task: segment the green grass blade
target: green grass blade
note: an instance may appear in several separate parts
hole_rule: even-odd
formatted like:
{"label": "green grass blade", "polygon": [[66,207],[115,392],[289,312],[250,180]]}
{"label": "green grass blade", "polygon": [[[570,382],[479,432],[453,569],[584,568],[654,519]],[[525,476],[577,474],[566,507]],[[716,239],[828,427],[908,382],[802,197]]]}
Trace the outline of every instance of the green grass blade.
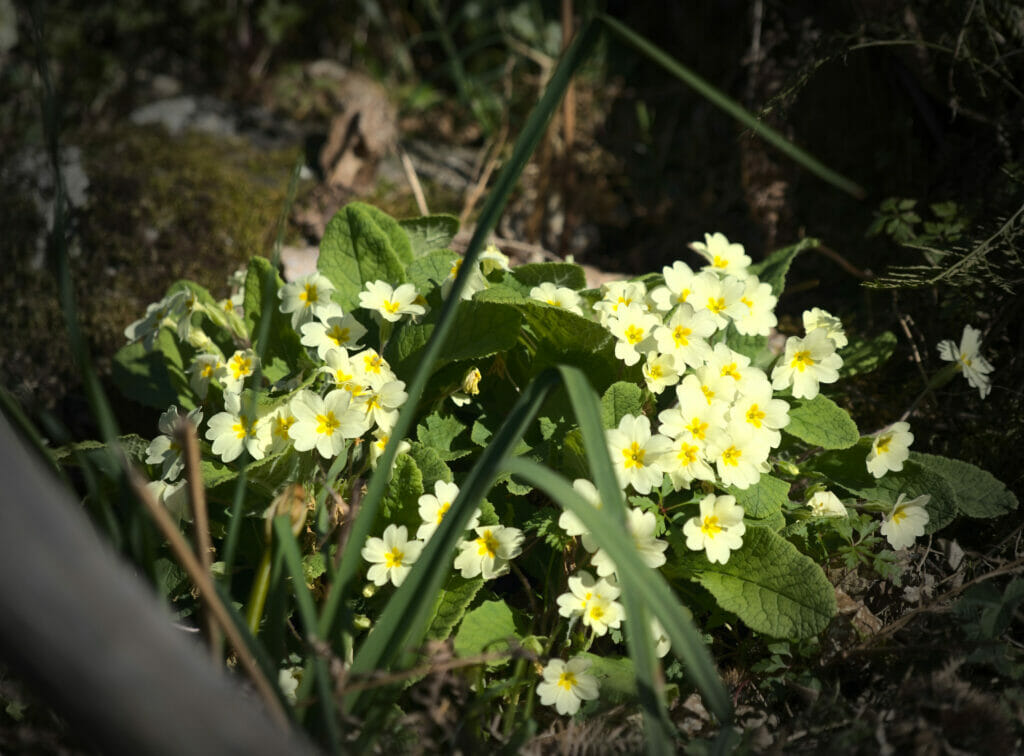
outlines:
{"label": "green grass blade", "polygon": [[[525,390],[461,486],[458,496],[401,586],[390,600],[377,623],[358,651],[351,667],[352,674],[364,674],[388,668],[402,656],[416,649],[425,633],[436,598],[444,581],[452,573],[452,555],[474,511],[490,489],[506,456],[522,437],[557,380],[554,372],[546,372],[535,379]],[[367,707],[363,692],[354,692],[345,699],[345,708],[352,711]]]}
{"label": "green grass blade", "polygon": [[812,156],[789,141],[780,133],[758,120],[739,104],[706,81],[666,52],[614,18],[604,14],[598,14],[597,18],[611,31],[690,86],[705,98],[810,172],[856,198],[863,199],[866,195],[864,189],[854,182],[829,168]]}
{"label": "green grass blade", "polygon": [[[407,388],[408,398],[400,413],[388,444],[378,463],[377,473],[372,478],[350,536],[349,544],[363,544],[375,520],[399,443],[410,431],[418,403],[437,359],[454,322],[455,312],[472,268],[478,258],[487,237],[496,225],[514,186],[540,140],[574,73],[584,61],[597,38],[598,30],[595,22],[590,22],[568,48],[556,68],[540,101],[531,113],[515,145],[512,156],[501,172],[481,211],[480,217],[465,254],[464,262],[450,292],[432,336],[425,348],[417,371]],[[349,584],[359,566],[360,558],[358,549],[349,548],[342,555],[341,562],[332,575],[328,596],[321,615],[320,632],[323,637],[333,640],[340,611]]]}

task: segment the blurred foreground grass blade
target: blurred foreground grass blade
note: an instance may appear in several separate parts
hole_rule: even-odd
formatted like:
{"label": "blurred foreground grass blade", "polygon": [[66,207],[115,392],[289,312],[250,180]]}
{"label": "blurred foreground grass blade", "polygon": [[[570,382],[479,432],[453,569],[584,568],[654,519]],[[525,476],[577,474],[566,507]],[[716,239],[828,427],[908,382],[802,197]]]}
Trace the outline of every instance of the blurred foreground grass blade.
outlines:
{"label": "blurred foreground grass blade", "polygon": [[657,46],[617,20],[605,14],[598,14],[597,18],[610,30],[670,72],[685,82],[713,104],[734,118],[809,171],[840,189],[859,199],[866,197],[864,189],[854,182],[829,168],[812,156],[795,145],[774,129],[758,120],[739,104],[716,88]]}
{"label": "blurred foreground grass blade", "polygon": [[531,113],[515,145],[512,156],[499,175],[484,205],[464,256],[464,262],[448,296],[430,340],[424,349],[418,368],[407,389],[408,395],[362,503],[360,511],[353,524],[349,540],[350,547],[341,555],[341,561],[332,574],[328,596],[321,615],[320,635],[333,644],[338,619],[348,586],[360,563],[360,547],[366,540],[377,514],[399,443],[410,431],[419,400],[453,323],[462,292],[486,239],[495,226],[518,179],[537,146],[574,73],[585,60],[598,35],[597,24],[591,20],[566,51],[555,70],[540,101]]}
{"label": "blurred foreground grass blade", "polygon": [[[552,370],[540,375],[527,387],[461,486],[457,497],[400,587],[389,601],[383,613],[355,656],[351,669],[353,676],[387,669],[404,656],[417,649],[427,628],[439,592],[445,580],[452,573],[452,555],[463,534],[474,511],[491,488],[505,458],[517,444],[538,413],[542,404],[557,381],[557,376]],[[355,691],[345,697],[345,709],[352,711],[365,710],[368,704],[363,691]]]}
{"label": "blurred foreground grass blade", "polygon": [[[277,546],[281,551],[286,568],[291,578],[299,616],[302,623],[306,639],[311,645],[316,639],[317,615],[313,598],[306,583],[300,551],[292,531],[292,523],[287,513],[274,518],[273,529]],[[339,753],[341,749],[341,735],[336,714],[336,707],[327,662],[320,650],[312,648],[308,656],[311,661],[317,696],[332,752]],[[307,665],[306,675],[310,672]]]}

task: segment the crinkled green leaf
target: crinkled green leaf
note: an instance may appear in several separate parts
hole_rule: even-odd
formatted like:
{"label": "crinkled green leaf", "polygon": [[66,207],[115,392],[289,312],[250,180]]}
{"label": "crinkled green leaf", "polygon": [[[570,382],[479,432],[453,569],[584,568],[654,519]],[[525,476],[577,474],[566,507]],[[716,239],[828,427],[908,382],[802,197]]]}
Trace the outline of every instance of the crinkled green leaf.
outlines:
{"label": "crinkled green leaf", "polygon": [[[471,657],[483,654],[504,654],[509,652],[512,647],[509,641],[518,638],[512,612],[504,601],[485,601],[479,606],[465,614],[454,640],[454,650],[459,657]],[[507,656],[487,663],[487,667],[497,667],[507,664],[511,658]]]}
{"label": "crinkled green leaf", "polygon": [[429,253],[448,248],[459,230],[459,221],[455,216],[446,214],[436,214],[407,219],[399,220],[398,224],[407,234],[411,247],[412,258],[420,258]]}
{"label": "crinkled green leaf", "polygon": [[507,279],[510,283],[499,283],[490,285],[489,287],[474,294],[474,301],[510,304],[516,304],[529,301],[528,291],[524,289],[508,275]]}
{"label": "crinkled green leaf", "polygon": [[618,705],[629,703],[636,700],[636,676],[633,661],[627,657],[612,657],[585,652],[579,655],[589,660],[591,665],[587,672],[597,678],[599,689],[599,700],[605,704]]}
{"label": "crinkled green leaf", "polygon": [[434,449],[444,461],[450,461],[467,455],[472,452],[470,448],[451,449],[453,441],[464,432],[467,426],[452,416],[433,413],[426,418],[416,429],[417,439],[422,443]]}
{"label": "crinkled green leaf", "polygon": [[769,529],[749,526],[744,535],[742,548],[731,553],[727,564],[710,563],[703,552],[689,552],[684,558],[688,566],[698,571],[694,579],[713,595],[721,607],[734,613],[752,630],[777,638],[801,639],[815,636],[825,628],[836,611],[834,589],[822,570],[813,560],[802,554],[790,543]]}
{"label": "crinkled green leaf", "polygon": [[413,283],[418,293],[425,296],[432,290],[441,286],[449,276],[454,262],[458,259],[458,255],[450,250],[442,249],[433,251],[415,259],[407,266],[406,271],[409,282]]}
{"label": "crinkled green leaf", "polygon": [[[382,280],[396,286],[406,281],[405,266],[398,252],[394,249],[392,237],[379,223],[379,215],[361,203],[352,203],[340,209],[327,225],[320,247],[317,269],[337,287],[334,297],[346,312],[356,309],[359,304],[358,296],[366,283]],[[408,238],[396,223],[397,230],[408,243]]]}
{"label": "crinkled green leaf", "polygon": [[[453,574],[447,580],[436,602],[432,620],[426,634],[426,640],[441,640],[449,638],[454,628],[463,617],[468,606],[482,587],[484,582],[480,577],[466,579],[457,574]],[[451,565],[442,565],[439,569],[449,570]]]}
{"label": "crinkled green leaf", "polygon": [[781,510],[784,504],[788,503],[789,483],[767,474],[762,474],[759,480],[756,484],[745,489],[730,487],[727,490],[743,508],[747,517],[758,519],[768,518]]}
{"label": "crinkled green leaf", "polygon": [[422,482],[423,490],[432,490],[434,483],[439,480],[451,483],[453,479],[451,471],[442,459],[436,450],[417,441],[413,441],[407,454],[414,460],[422,476]]}
{"label": "crinkled green leaf", "polygon": [[635,416],[642,414],[642,391],[635,383],[620,381],[611,385],[603,395],[601,399],[601,418],[603,427],[607,429],[616,428],[623,416],[629,414]]}
{"label": "crinkled green leaf", "polygon": [[582,289],[586,286],[586,280],[583,268],[576,264],[560,262],[549,262],[547,263],[534,263],[518,266],[512,269],[511,274],[518,282],[528,289],[535,287],[545,282],[549,282],[561,287],[569,288],[575,291]]}
{"label": "crinkled green leaf", "polygon": [[783,431],[809,444],[829,449],[846,449],[856,444],[860,437],[856,424],[848,413],[827,397],[819,393],[813,400],[795,400],[789,411],[790,421]]}
{"label": "crinkled green leaf", "polygon": [[874,371],[889,360],[897,343],[897,337],[892,333],[887,331],[870,340],[864,339],[853,341],[839,351],[844,361],[839,371],[842,378]]}
{"label": "crinkled green leaf", "polygon": [[172,384],[161,352],[157,350],[147,352],[140,341],[123,346],[113,357],[112,380],[124,397],[143,405],[163,410],[170,405],[178,402],[178,393]]}
{"label": "crinkled green leaf", "polygon": [[561,365],[570,365],[580,368],[599,392],[603,392],[619,375],[622,364],[614,355],[614,339],[608,331],[597,323],[560,308],[548,306],[535,301],[524,301],[516,306],[524,318],[524,327],[528,329],[536,344],[536,352],[530,367],[531,375],[535,375],[550,367]]}
{"label": "crinkled green leaf", "polygon": [[806,249],[818,246],[820,242],[816,239],[806,238],[795,244],[778,250],[763,260],[748,267],[750,273],[757,275],[761,282],[765,282],[771,285],[773,294],[777,297],[781,295],[785,287],[786,276],[793,261],[798,254]]}
{"label": "crinkled green leaf", "polygon": [[972,518],[991,518],[1000,516],[1018,508],[1018,498],[1000,481],[983,469],[964,461],[911,451],[910,460],[920,465],[926,470],[939,475],[949,483],[956,495],[960,512]]}
{"label": "crinkled green leaf", "polygon": [[411,263],[415,256],[412,246],[411,236],[403,224],[384,211],[375,206],[360,202],[350,203],[350,207],[357,207],[367,213],[388,238],[392,249],[400,260],[406,264]]}
{"label": "crinkled green leaf", "polygon": [[388,520],[402,520],[410,518],[402,516],[411,513],[418,515],[418,499],[424,492],[423,476],[412,457],[407,454],[401,454],[396,457],[382,502],[382,515]]}

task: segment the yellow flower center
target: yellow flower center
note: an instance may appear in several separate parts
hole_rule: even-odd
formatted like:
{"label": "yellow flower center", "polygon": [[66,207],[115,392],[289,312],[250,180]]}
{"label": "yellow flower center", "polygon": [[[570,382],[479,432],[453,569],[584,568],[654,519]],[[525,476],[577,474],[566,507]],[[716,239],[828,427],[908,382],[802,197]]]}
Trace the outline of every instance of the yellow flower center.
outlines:
{"label": "yellow flower center", "polygon": [[713,267],[721,269],[728,267],[730,261],[718,255],[715,255],[713,262]]}
{"label": "yellow flower center", "polygon": [[547,299],[546,302],[549,305],[557,307],[562,307],[561,302],[558,301],[554,299]]}
{"label": "yellow flower center", "polygon": [[685,443],[681,444],[678,455],[678,459],[685,465],[691,464],[697,461],[699,448],[696,446],[690,445]]}
{"label": "yellow flower center", "polygon": [[893,513],[892,517],[892,521],[898,525],[902,520],[906,518],[906,514],[903,508],[900,508]]}
{"label": "yellow flower center", "polygon": [[389,569],[401,567],[404,559],[404,552],[399,549],[399,547],[395,546],[389,551],[385,553],[385,566]]}
{"label": "yellow flower center", "polygon": [[743,296],[740,301],[747,306],[749,310],[753,311],[753,303],[747,296]]}
{"label": "yellow flower center", "polygon": [[699,418],[694,418],[687,427],[687,429],[693,437],[699,440],[704,440],[706,435],[706,431],[710,425],[706,422],[704,422]]}
{"label": "yellow flower center", "polygon": [[719,522],[718,516],[710,515],[703,519],[701,530],[706,537],[713,539],[723,529]]}
{"label": "yellow flower center", "polygon": [[605,614],[604,608],[598,604],[595,604],[589,608],[589,615],[591,619],[600,622],[603,618]]}
{"label": "yellow flower center", "polygon": [[340,346],[349,341],[351,332],[349,328],[343,327],[339,324],[334,324],[327,333],[327,335],[336,345]]}
{"label": "yellow flower center", "polygon": [[236,438],[241,439],[245,438],[246,434],[246,430],[244,424],[240,418],[239,422],[234,423],[231,430],[235,433]]}
{"label": "yellow flower center", "polygon": [[300,300],[304,303],[304,307],[308,307],[318,302],[319,298],[317,288],[315,284],[307,284],[299,295]]}
{"label": "yellow flower center", "polygon": [[677,301],[680,303],[685,303],[690,293],[690,289],[685,289],[681,291],[677,297]]}
{"label": "yellow flower center", "polygon": [[879,437],[876,443],[876,450],[880,453],[886,453],[889,451],[889,447],[893,437],[892,435],[886,435]]}
{"label": "yellow flower center", "polygon": [[497,557],[497,551],[499,547],[499,542],[490,529],[486,529],[476,540],[478,547],[478,555],[489,557],[493,559]]}
{"label": "yellow flower center", "polygon": [[968,355],[965,352],[960,358],[962,363],[967,367],[972,367],[972,361]]}
{"label": "yellow flower center", "polygon": [[735,467],[737,466],[742,455],[742,451],[734,446],[731,446],[722,453],[722,460],[724,464]]}
{"label": "yellow flower center", "polygon": [[289,416],[285,417],[279,417],[275,420],[273,431],[275,435],[285,439],[289,439],[289,430],[296,420],[295,416]]}
{"label": "yellow flower center", "polygon": [[211,379],[216,367],[214,363],[207,363],[201,367],[200,372],[201,377],[205,379]]}
{"label": "yellow flower center", "polygon": [[395,314],[398,310],[400,306],[399,302],[391,300],[386,300],[383,304],[383,308],[387,313],[391,314]]}
{"label": "yellow flower center", "polygon": [[571,691],[577,684],[577,680],[574,674],[564,670],[560,675],[558,680],[557,685],[567,691]]}
{"label": "yellow flower center", "polygon": [[640,468],[644,466],[645,449],[644,451],[637,442],[633,442],[630,447],[622,449],[622,454],[624,458],[624,465],[626,469],[635,468]]}
{"label": "yellow flower center", "polygon": [[383,358],[379,355],[364,355],[365,370],[375,373],[379,373],[383,364]]}
{"label": "yellow flower center", "polygon": [[317,422],[317,433],[323,435],[331,436],[337,431],[340,425],[340,421],[336,417],[332,411],[328,411],[326,415],[322,414],[318,414],[316,418]]}
{"label": "yellow flower center", "polygon": [[762,421],[767,414],[755,403],[750,406],[746,413],[746,421],[757,428],[761,428],[762,424]]}
{"label": "yellow flower center", "polygon": [[660,364],[656,363],[649,367],[648,372],[649,377],[654,380],[657,380],[663,377],[664,373],[662,368]]}
{"label": "yellow flower center", "polygon": [[451,502],[441,502],[439,506],[436,519],[436,522],[439,526],[444,516],[451,506]]}
{"label": "yellow flower center", "polygon": [[723,297],[716,298],[712,297],[709,297],[707,305],[707,309],[716,315],[725,309],[726,305]]}
{"label": "yellow flower center", "polygon": [[722,367],[720,373],[721,377],[730,377],[737,381],[739,381],[741,377],[736,363],[734,362]]}
{"label": "yellow flower center", "polygon": [[814,365],[815,361],[811,356],[811,352],[808,350],[802,350],[795,353],[791,362],[791,368],[804,372],[806,368]]}
{"label": "yellow flower center", "polygon": [[630,325],[625,331],[625,335],[627,340],[630,344],[635,345],[644,339],[644,329],[638,327],[634,325]]}
{"label": "yellow flower center", "polygon": [[689,337],[692,333],[692,329],[679,325],[673,330],[672,334],[674,342],[677,347],[687,346],[689,343]]}
{"label": "yellow flower center", "polygon": [[706,399],[708,404],[710,405],[716,393],[706,385],[702,385],[701,389]]}
{"label": "yellow flower center", "polygon": [[235,380],[242,378],[251,374],[252,370],[252,359],[244,355],[236,355],[232,357],[229,367]]}
{"label": "yellow flower center", "polygon": [[449,272],[449,277],[453,279],[457,276],[461,268],[463,262],[463,258],[460,258],[454,262]]}

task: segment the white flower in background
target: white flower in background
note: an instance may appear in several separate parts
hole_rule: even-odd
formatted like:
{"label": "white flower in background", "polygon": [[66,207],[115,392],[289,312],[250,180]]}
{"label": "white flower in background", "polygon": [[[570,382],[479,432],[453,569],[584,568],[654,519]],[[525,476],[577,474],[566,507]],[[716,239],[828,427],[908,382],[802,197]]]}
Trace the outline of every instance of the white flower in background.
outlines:
{"label": "white flower in background", "polygon": [[551,282],[544,282],[530,290],[530,298],[557,308],[564,309],[578,315],[584,315],[580,306],[581,298],[577,292],[567,287],[560,287]]}
{"label": "white flower in background", "polygon": [[352,350],[359,348],[359,339],[366,334],[366,328],[351,315],[344,313],[339,305],[332,303],[324,309],[319,319],[301,325],[301,344],[316,350],[320,360],[325,360],[328,352],[332,349],[341,348]]}
{"label": "white flower in background", "polygon": [[901,493],[891,512],[884,519],[880,527],[881,534],[885,536],[892,548],[897,550],[911,546],[917,537],[924,535],[925,528],[929,520],[929,515],[926,508],[931,496],[926,494],[905,502],[905,494]]}
{"label": "white flower in background", "polygon": [[459,544],[459,553],[454,562],[454,568],[460,570],[462,577],[468,579],[480,575],[485,581],[501,575],[508,571],[508,562],[521,553],[521,545],[524,538],[523,532],[516,527],[494,526],[479,526],[474,529],[477,537]]}
{"label": "white flower in background", "polygon": [[665,313],[670,311],[676,306],[687,302],[690,295],[693,279],[695,275],[692,269],[685,263],[677,260],[673,265],[664,267],[662,272],[665,284],[656,288],[650,292],[650,299],[658,311]]}
{"label": "white flower in background", "polygon": [[713,270],[717,273],[733,276],[743,276],[752,261],[750,257],[746,255],[743,245],[736,243],[731,243],[722,233],[716,232],[712,234],[705,233],[705,242],[691,242],[689,246],[709,262],[707,268]]}
{"label": "white flower in background", "polygon": [[365,290],[359,293],[360,307],[378,312],[383,319],[393,323],[398,321],[405,315],[411,315],[416,316],[425,314],[426,308],[417,302],[418,296],[413,284],[409,283],[402,284],[395,289],[385,281],[366,282]]}
{"label": "white flower in background", "polygon": [[331,349],[325,356],[325,364],[319,371],[328,375],[338,388],[343,389],[348,392],[354,397],[360,396],[369,384],[365,374],[361,368],[362,361],[348,354],[346,349]]}
{"label": "white flower in background", "polygon": [[847,510],[838,497],[833,492],[826,490],[822,490],[814,493],[807,503],[815,517],[844,517],[848,516]]}
{"label": "white flower in background", "polygon": [[482,273],[487,276],[496,271],[510,271],[509,259],[495,244],[491,243],[480,253],[479,262]]}
{"label": "white flower in background", "polygon": [[691,305],[682,302],[665,323],[656,327],[653,333],[659,352],[672,355],[682,367],[684,364],[694,368],[701,366],[712,355],[712,349],[706,340],[717,330],[714,317],[705,310],[695,311]]}
{"label": "white flower in background", "polygon": [[655,341],[652,335],[654,329],[661,324],[660,318],[648,312],[640,305],[634,303],[624,307],[619,307],[614,315],[609,316],[606,325],[607,329],[616,337],[615,356],[629,366],[635,365],[641,358],[641,354],[655,349]]}
{"label": "white flower in background", "polygon": [[730,552],[739,549],[742,545],[742,537],[745,532],[744,511],[733,496],[709,494],[700,503],[700,515],[689,519],[683,528],[687,548],[695,551],[704,550],[710,562],[724,564],[728,562]]}
{"label": "white flower in background", "polygon": [[794,398],[812,399],[818,395],[821,383],[832,383],[839,379],[838,368],[842,366],[842,359],[836,352],[835,342],[828,336],[825,328],[818,328],[808,333],[805,338],[791,337],[787,339],[784,355],[772,370],[772,381],[774,390],[783,390],[791,385]]}
{"label": "white flower in background", "polygon": [[253,374],[259,362],[253,350],[247,349],[237,351],[221,366],[215,371],[214,375],[220,382],[225,395],[232,394],[239,394],[242,390],[245,379]]}
{"label": "white flower in background", "polygon": [[557,599],[560,615],[565,617],[580,616],[584,626],[591,628],[595,636],[604,636],[609,629],[618,629],[624,617],[623,606],[615,600],[620,594],[619,586],[603,579],[596,581],[587,571],[582,571],[568,579],[569,591],[560,595]]}
{"label": "white flower in background", "polygon": [[841,320],[822,309],[816,307],[802,313],[802,321],[807,335],[818,328],[824,329],[827,335],[835,344],[836,350],[848,345],[848,340]]}
{"label": "white flower in background", "polygon": [[199,354],[193,360],[189,368],[190,387],[202,401],[206,398],[211,380],[215,377],[224,364],[220,355],[212,354]]}
{"label": "white flower in background", "polygon": [[736,308],[741,313],[734,318],[734,325],[739,333],[745,335],[758,335],[767,336],[773,327],[777,326],[777,318],[774,311],[777,299],[768,283],[761,282],[756,276],[751,275],[744,279],[744,290],[740,300],[746,309]]}
{"label": "white flower in background", "polygon": [[288,403],[280,406],[262,420],[270,426],[271,452],[276,453],[283,451],[292,445],[292,440],[290,434],[290,429],[297,419],[291,409],[292,404]]}
{"label": "white flower in background", "polygon": [[986,397],[991,389],[991,381],[988,375],[993,370],[993,366],[980,354],[980,331],[969,325],[965,325],[959,347],[951,340],[943,340],[938,346],[940,355],[943,360],[958,363],[959,368],[971,387],[977,388],[982,399]]}
{"label": "white flower in background", "polygon": [[621,419],[618,428],[606,430],[606,437],[611,458],[620,486],[632,485],[636,493],[647,494],[653,488],[660,485],[663,474],[658,464],[660,456],[671,449],[671,440],[659,434],[651,435],[649,419],[643,415],[637,417],[626,413]]}
{"label": "white flower in background", "polygon": [[543,670],[543,681],[537,685],[537,692],[543,705],[553,706],[560,715],[573,715],[577,713],[583,700],[592,700],[598,697],[599,686],[596,678],[587,673],[591,663],[586,657],[578,656],[570,659],[567,663],[559,659],[551,659]]}
{"label": "white flower in background", "polygon": [[240,394],[225,394],[225,410],[213,416],[209,421],[205,437],[212,442],[212,451],[226,463],[230,462],[239,457],[244,448],[254,460],[262,459],[271,443],[269,425],[256,417],[250,417],[242,411]]}
{"label": "white flower in background", "polygon": [[459,389],[452,393],[450,397],[453,403],[457,406],[464,406],[472,401],[471,397],[480,394],[479,386],[482,376],[479,368],[473,367],[466,374],[463,379]]}
{"label": "white flower in background", "polygon": [[289,428],[289,435],[293,441],[296,450],[301,452],[316,449],[323,458],[334,458],[344,449],[346,440],[357,438],[368,430],[367,416],[361,407],[354,406],[350,392],[337,388],[323,397],[308,390],[298,391],[292,400],[290,406],[296,420]]}
{"label": "white flower in background", "polygon": [[727,430],[713,432],[709,437],[706,449],[706,455],[709,461],[714,460],[719,478],[724,485],[744,489],[757,484],[771,450],[768,437],[745,423],[730,422]]}
{"label": "white flower in background", "polygon": [[[580,496],[586,500],[589,504],[598,509],[602,508],[602,503],[596,487],[591,481],[584,479],[575,479],[572,486]],[[560,515],[558,525],[570,536],[579,536],[589,532],[580,519],[572,512],[565,510]]]}
{"label": "white flower in background", "polygon": [[598,315],[599,322],[606,327],[610,318],[618,316],[620,311],[634,305],[646,311],[646,304],[645,300],[647,293],[646,286],[640,282],[615,281],[606,283],[602,286],[603,298],[594,304],[593,308]]}
{"label": "white flower in background", "polygon": [[[461,292],[460,300],[470,300],[475,293],[487,288],[488,283],[478,261],[471,270],[468,278]],[[456,279],[464,264],[464,257],[460,256],[453,261],[448,274],[441,287],[442,296],[447,299]]]}
{"label": "white flower in background", "polygon": [[741,301],[746,288],[743,280],[731,277],[721,278],[710,271],[703,271],[694,277],[691,294],[687,301],[698,311],[707,311],[713,316],[717,330],[725,329],[730,321],[739,319],[747,313],[747,306]]}
{"label": "white flower in background", "polygon": [[[439,526],[459,493],[459,489],[457,485],[440,480],[435,482],[433,494],[422,494],[418,500],[418,511],[423,522],[417,530],[416,537],[427,542]],[[466,527],[465,530],[473,530],[479,526],[480,511],[478,507]]]}
{"label": "white flower in background", "polygon": [[656,352],[649,352],[642,370],[646,386],[654,394],[660,394],[668,387],[678,383],[680,376],[677,370],[674,357],[670,354],[660,354]]}
{"label": "white flower in background", "polygon": [[410,571],[412,566],[418,558],[424,545],[420,540],[408,540],[406,527],[393,524],[386,527],[381,537],[369,537],[361,551],[362,558],[371,564],[366,578],[379,587],[390,581],[395,587],[400,586]]}
{"label": "white flower in background", "polygon": [[[653,512],[645,511],[635,508],[628,508],[626,514],[626,530],[633,543],[638,556],[643,563],[652,568],[660,567],[666,562],[665,551],[669,544],[655,537],[657,520]],[[597,548],[597,543],[591,534],[584,534],[582,538],[584,547],[593,553],[591,561],[599,577],[605,577],[616,572],[615,564],[603,549]]]}
{"label": "white flower in background", "polygon": [[178,523],[183,519],[191,519],[186,478],[170,484],[165,480],[154,481],[147,483],[147,488],[153,496],[168,512]]}
{"label": "white flower in background", "polygon": [[306,323],[329,312],[335,287],[327,277],[317,272],[312,272],[282,286],[277,293],[280,300],[280,311],[292,316],[292,327],[298,331],[301,324]]}
{"label": "white flower in background", "polygon": [[[176,424],[181,414],[175,405],[171,405],[160,417],[158,421],[158,428],[161,434],[152,440],[147,449],[146,464],[161,464],[161,478],[169,482],[176,480],[182,472],[183,466],[183,450],[176,439]],[[187,417],[197,429],[203,418],[203,412],[201,408],[196,408],[188,413]]]}
{"label": "white flower in background", "polygon": [[663,626],[657,618],[652,616],[650,620],[652,637],[655,643],[655,653],[658,658],[662,658],[667,654],[671,647],[671,641]]}
{"label": "white flower in background", "polygon": [[179,292],[181,296],[177,301],[177,305],[170,314],[171,319],[176,320],[176,331],[178,338],[182,341],[190,341],[193,330],[192,317],[195,312],[206,311],[199,301],[197,294],[190,288],[186,288]]}
{"label": "white flower in background", "polygon": [[165,325],[176,325],[173,320],[181,305],[185,293],[179,290],[148,306],[144,315],[141,319],[135,321],[126,327],[124,333],[129,342],[142,340],[144,347],[147,352],[152,350],[157,336],[161,327]]}
{"label": "white flower in background", "polygon": [[915,438],[909,431],[910,427],[908,422],[897,422],[885,429],[876,436],[866,459],[867,470],[876,478],[880,478],[890,471],[902,471],[904,462],[909,458],[909,448]]}
{"label": "white flower in background", "polygon": [[[384,451],[390,439],[390,433],[383,428],[376,428],[373,433],[374,441],[371,443],[369,448],[371,468],[375,470],[377,462]],[[404,439],[400,441],[396,454],[407,453],[411,448],[411,443]]]}

